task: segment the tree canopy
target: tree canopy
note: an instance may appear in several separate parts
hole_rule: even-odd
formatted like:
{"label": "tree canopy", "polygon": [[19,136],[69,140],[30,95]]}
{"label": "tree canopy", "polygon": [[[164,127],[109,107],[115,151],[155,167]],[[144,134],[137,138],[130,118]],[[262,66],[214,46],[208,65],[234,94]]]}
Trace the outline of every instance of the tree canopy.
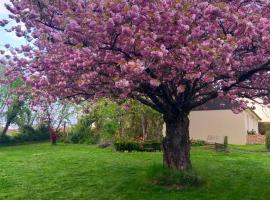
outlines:
{"label": "tree canopy", "polygon": [[29,45],[24,46],[20,49],[11,49],[17,53],[24,53],[24,58],[16,57],[8,62],[16,71],[22,73],[37,94],[44,93],[49,97],[88,99],[104,96],[123,98],[130,97],[135,98],[159,111],[164,113],[168,110],[189,110],[204,103],[210,99],[225,95],[234,100],[240,97],[252,98],[259,97],[264,98],[265,104],[269,102],[268,94],[269,68],[269,53],[270,37],[269,6],[267,1],[209,1],[205,0],[187,1],[178,1],[174,0],[158,1],[125,0],[117,1],[95,1],[27,0],[14,1],[7,8],[13,13],[10,17],[18,22],[23,22],[26,27],[25,31],[20,24],[11,28],[20,36],[25,36],[29,40],[33,40],[34,48]]}

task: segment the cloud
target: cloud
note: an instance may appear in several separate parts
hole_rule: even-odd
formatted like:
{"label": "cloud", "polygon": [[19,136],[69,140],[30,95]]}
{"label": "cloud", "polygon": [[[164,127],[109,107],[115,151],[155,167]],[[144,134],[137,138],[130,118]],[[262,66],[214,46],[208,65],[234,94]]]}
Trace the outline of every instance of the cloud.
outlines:
{"label": "cloud", "polygon": [[1,0],[0,5],[0,15],[5,15],[9,14],[9,11],[6,9],[5,4],[11,2],[8,0]]}

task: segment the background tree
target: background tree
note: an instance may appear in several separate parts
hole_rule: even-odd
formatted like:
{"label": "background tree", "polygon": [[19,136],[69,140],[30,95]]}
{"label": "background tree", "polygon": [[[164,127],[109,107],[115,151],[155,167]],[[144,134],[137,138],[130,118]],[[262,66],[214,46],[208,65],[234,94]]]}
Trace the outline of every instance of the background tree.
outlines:
{"label": "background tree", "polygon": [[23,106],[23,102],[22,102],[17,99],[15,99],[13,103],[11,105],[6,112],[5,120],[5,124],[3,130],[1,134],[1,136],[5,136],[11,124],[14,124],[16,121],[16,119],[21,110],[22,106]]}
{"label": "background tree", "polygon": [[0,95],[1,101],[0,106],[1,112],[0,116],[5,122],[4,128],[3,129],[1,133],[1,136],[5,136],[11,124],[16,124],[14,123],[19,122],[19,115],[22,118],[23,113],[28,109],[29,110],[26,103],[24,103],[28,101],[25,97],[15,93],[16,90],[19,93],[23,91],[23,84],[24,84],[22,80],[17,78],[17,79],[7,85],[1,85],[0,90]]}
{"label": "background tree", "polygon": [[71,123],[71,120],[75,120],[76,117],[75,114],[77,111],[75,107],[70,104],[66,102],[60,101],[56,101],[58,102],[50,103],[44,103],[39,105],[35,105],[36,113],[37,111],[37,116],[36,123],[39,124],[43,124],[49,127],[54,129],[58,132],[62,129],[65,123]]}
{"label": "background tree", "polygon": [[[60,98],[67,98],[74,101],[89,100],[104,96],[117,99],[131,98],[136,99],[163,114],[166,125],[166,136],[163,142],[164,158],[164,164],[170,168],[184,170],[191,169],[189,133],[189,114],[191,110],[216,97],[225,97],[238,104],[237,113],[247,107],[247,101],[242,98],[252,99],[260,97],[265,104],[269,104],[270,58],[270,11],[269,0],[220,0],[216,1],[204,0],[159,0],[155,1],[127,0],[112,1],[108,0],[19,0],[13,1],[7,7],[12,13],[9,20],[15,20],[19,24],[11,28],[19,36],[33,41],[34,46],[26,45],[16,49],[6,46],[15,56],[8,61],[9,69],[8,75],[11,81],[17,75],[22,75],[32,89],[33,96],[37,99],[46,97],[50,102]],[[1,20],[1,25],[8,24],[8,20]],[[20,22],[24,22],[26,29],[21,28]],[[25,56],[18,56],[21,52]]]}
{"label": "background tree", "polygon": [[138,101],[130,100],[123,103],[119,112],[118,117],[120,122],[119,133],[118,137],[123,139],[125,138],[138,139],[142,141],[151,140],[159,141],[162,137],[162,129],[164,121],[163,120],[161,114],[152,109],[151,108],[141,104]]}
{"label": "background tree", "polygon": [[[6,108],[8,104],[9,95],[10,95],[8,91],[8,85],[4,84],[4,81],[2,84],[0,81],[0,118],[2,118],[5,112]],[[0,65],[0,80],[3,79],[4,79],[4,75],[5,71],[3,66]]]}

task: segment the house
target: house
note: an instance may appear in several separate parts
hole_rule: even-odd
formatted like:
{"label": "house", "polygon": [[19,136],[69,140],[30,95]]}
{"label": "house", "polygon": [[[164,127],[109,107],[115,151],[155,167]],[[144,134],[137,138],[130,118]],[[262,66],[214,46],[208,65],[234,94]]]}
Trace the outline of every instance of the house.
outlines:
{"label": "house", "polygon": [[[192,111],[189,116],[190,122],[190,126],[189,130],[190,138],[196,140],[202,140],[206,141],[211,142],[223,143],[225,136],[228,136],[228,140],[229,144],[253,144],[262,143],[265,141],[264,136],[261,136],[258,132],[258,125],[262,118],[255,112],[257,110],[247,109],[240,113],[236,115],[232,110],[233,105],[228,100],[220,99],[215,99]],[[164,125],[163,135],[166,133]],[[250,132],[255,133],[255,135],[249,135]]]}
{"label": "house", "polygon": [[256,109],[255,110],[256,114],[260,116],[259,117],[261,118],[261,123],[270,123],[270,109],[267,105],[255,104]]}
{"label": "house", "polygon": [[195,110],[190,113],[190,139],[209,140],[217,140],[217,142],[223,142],[224,137],[228,135],[228,140],[229,144],[245,144],[249,143],[248,132],[252,132],[259,136],[258,129],[258,125],[261,119],[255,111],[250,109],[247,109],[242,112],[238,114],[233,113],[231,109],[233,105],[227,101],[222,100],[218,99],[207,103],[203,106]]}

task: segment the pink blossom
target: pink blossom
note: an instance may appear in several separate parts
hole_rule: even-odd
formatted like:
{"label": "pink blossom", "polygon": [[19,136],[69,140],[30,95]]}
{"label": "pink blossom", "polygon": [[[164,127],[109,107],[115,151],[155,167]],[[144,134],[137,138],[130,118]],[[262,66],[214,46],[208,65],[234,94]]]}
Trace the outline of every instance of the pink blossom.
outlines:
{"label": "pink blossom", "polygon": [[153,87],[158,87],[161,83],[159,80],[155,79],[151,79],[150,81],[150,85],[155,86]]}
{"label": "pink blossom", "polygon": [[122,89],[128,87],[129,87],[130,84],[129,81],[125,80],[127,79],[123,79],[121,80],[116,82],[115,85],[116,87]]}
{"label": "pink blossom", "polygon": [[[161,0],[153,1],[115,1],[105,0],[101,2],[97,0],[85,1],[52,1],[50,5],[45,8],[46,12],[41,13],[33,0],[11,1],[9,8],[11,15],[5,20],[0,20],[0,25],[5,26],[8,21],[12,20],[16,23],[5,27],[32,42],[31,45],[24,45],[19,48],[13,49],[7,44],[5,53],[2,49],[0,53],[11,59],[0,58],[0,63],[10,66],[6,73],[6,79],[10,82],[14,81],[19,76],[23,77],[35,100],[45,96],[48,101],[72,96],[75,103],[85,99],[95,99],[101,97],[106,97],[118,99],[143,97],[147,101],[155,100],[146,104],[161,112],[174,105],[180,105],[176,109],[189,111],[202,103],[218,96],[226,97],[232,101],[242,96],[252,99],[263,98],[266,103],[270,103],[270,95],[263,93],[263,88],[268,86],[270,81],[269,65],[270,51],[270,14],[269,3],[265,1],[248,1],[242,5],[240,1],[225,1],[221,4],[216,1],[200,0],[189,1],[185,6],[177,1],[165,1]],[[240,102],[238,111],[245,107],[246,102]],[[27,29],[22,29],[22,22]],[[152,103],[159,103],[154,107]],[[58,13],[53,16],[49,13]]]}
{"label": "pink blossom", "polygon": [[179,85],[177,88],[177,92],[179,93],[183,93],[185,91],[186,87],[185,85]]}

